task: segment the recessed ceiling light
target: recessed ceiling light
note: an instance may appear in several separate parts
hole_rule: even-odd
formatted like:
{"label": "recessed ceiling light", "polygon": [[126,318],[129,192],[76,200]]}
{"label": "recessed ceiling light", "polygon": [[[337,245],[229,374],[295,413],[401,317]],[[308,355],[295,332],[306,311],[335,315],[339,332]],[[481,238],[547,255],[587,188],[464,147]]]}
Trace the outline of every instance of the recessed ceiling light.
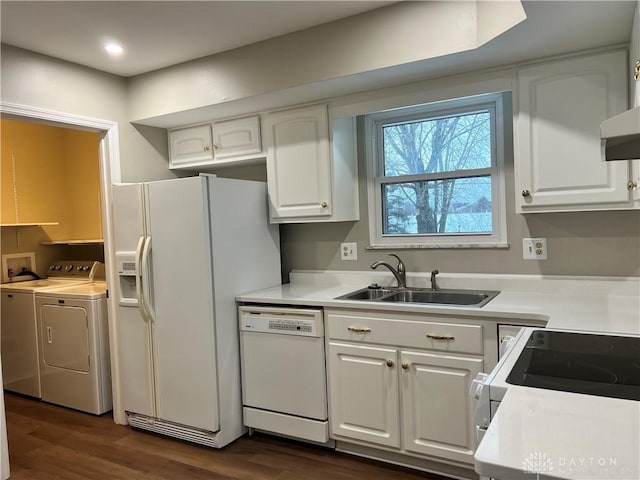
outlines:
{"label": "recessed ceiling light", "polygon": [[123,52],[123,47],[120,45],[116,43],[110,42],[105,45],[104,48],[110,55],[115,56],[121,55]]}

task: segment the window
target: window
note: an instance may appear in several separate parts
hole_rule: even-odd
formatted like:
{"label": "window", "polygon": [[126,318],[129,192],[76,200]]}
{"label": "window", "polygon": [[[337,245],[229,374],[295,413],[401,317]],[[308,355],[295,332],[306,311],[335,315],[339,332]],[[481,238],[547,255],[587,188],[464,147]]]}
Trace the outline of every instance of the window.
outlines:
{"label": "window", "polygon": [[366,120],[369,151],[369,208],[371,243],[372,247],[493,247],[506,246],[504,200],[502,103],[502,95],[497,94],[394,110],[369,115]]}

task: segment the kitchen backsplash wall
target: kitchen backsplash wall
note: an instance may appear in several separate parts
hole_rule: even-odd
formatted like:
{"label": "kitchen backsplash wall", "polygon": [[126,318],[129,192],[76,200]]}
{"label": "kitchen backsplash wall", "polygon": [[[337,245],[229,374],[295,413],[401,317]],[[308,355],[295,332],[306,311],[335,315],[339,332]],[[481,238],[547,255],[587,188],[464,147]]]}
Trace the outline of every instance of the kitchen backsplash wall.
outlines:
{"label": "kitchen backsplash wall", "polygon": [[[508,138],[505,158],[507,215],[508,249],[481,249],[365,250],[369,243],[366,173],[366,160],[362,143],[362,123],[360,120],[358,135],[360,222],[281,225],[281,237],[283,272],[289,272],[293,269],[366,270],[375,260],[386,259],[389,253],[399,254],[405,263],[409,272],[438,270],[442,272],[493,273],[604,276],[640,276],[640,211],[615,211],[535,214],[523,215],[515,213],[512,135]],[[548,238],[548,260],[522,260],[522,238]],[[357,261],[344,261],[340,259],[339,248],[341,242],[357,242]],[[505,111],[511,111],[511,105],[505,105]]]}

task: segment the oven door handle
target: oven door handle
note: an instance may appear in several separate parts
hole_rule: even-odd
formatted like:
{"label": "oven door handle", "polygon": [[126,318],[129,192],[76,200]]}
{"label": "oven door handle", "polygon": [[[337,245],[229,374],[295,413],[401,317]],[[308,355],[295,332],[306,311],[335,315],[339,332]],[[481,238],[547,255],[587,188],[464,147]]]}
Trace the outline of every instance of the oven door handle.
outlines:
{"label": "oven door handle", "polygon": [[505,337],[500,338],[499,353],[499,357],[501,358],[512,348],[515,343],[516,337],[514,336],[508,335],[503,336]]}

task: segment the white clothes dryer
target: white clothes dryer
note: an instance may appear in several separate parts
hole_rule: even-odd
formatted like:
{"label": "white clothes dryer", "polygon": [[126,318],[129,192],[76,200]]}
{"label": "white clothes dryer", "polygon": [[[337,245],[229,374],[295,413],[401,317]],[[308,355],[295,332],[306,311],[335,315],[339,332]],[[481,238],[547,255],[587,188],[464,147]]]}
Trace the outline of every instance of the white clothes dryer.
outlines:
{"label": "white clothes dryer", "polygon": [[35,298],[39,343],[39,359],[42,400],[59,405],[98,415],[102,414],[112,409],[111,380],[106,296],[107,290],[106,282],[94,282],[45,291],[36,292]]}

